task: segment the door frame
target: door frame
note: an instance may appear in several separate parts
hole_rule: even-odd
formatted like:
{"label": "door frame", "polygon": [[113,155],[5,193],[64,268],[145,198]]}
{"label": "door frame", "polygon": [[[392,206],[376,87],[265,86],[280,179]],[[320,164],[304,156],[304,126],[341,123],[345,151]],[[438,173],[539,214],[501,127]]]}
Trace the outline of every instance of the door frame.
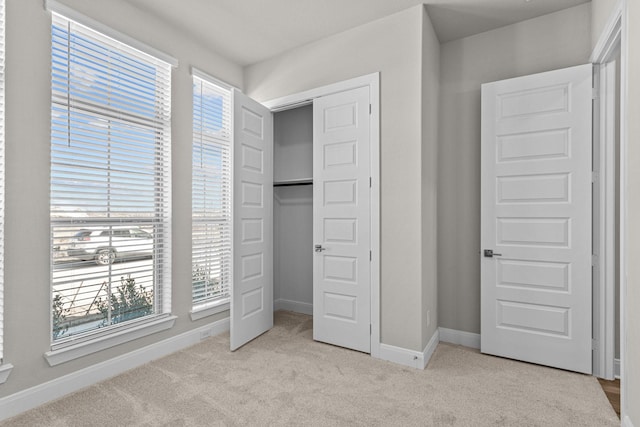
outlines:
{"label": "door frame", "polygon": [[[593,280],[593,337],[594,341],[593,360],[593,375],[601,378],[612,379],[616,376],[615,349],[615,273],[616,266],[615,251],[616,240],[615,231],[616,219],[620,224],[620,234],[618,243],[620,258],[620,371],[619,376],[623,377],[624,319],[624,298],[626,286],[625,273],[626,256],[625,249],[625,216],[626,184],[625,180],[626,124],[625,104],[626,82],[626,51],[625,0],[619,0],[610,16],[590,57],[590,62],[594,64],[594,121],[593,138],[594,160],[594,252],[595,258]],[[616,103],[620,104],[620,171],[615,171],[615,127],[616,123],[615,110]],[[611,66],[620,50],[620,99],[616,99],[616,79]],[[616,173],[620,178],[620,203],[618,215],[614,217],[615,207],[615,189]]]}
{"label": "door frame", "polygon": [[310,104],[316,98],[363,87],[369,87],[371,111],[370,118],[370,172],[372,180],[371,184],[370,217],[371,223],[370,227],[371,247],[372,256],[370,265],[371,327],[371,357],[380,358],[380,72],[374,73],[331,84],[270,100],[262,103],[273,112],[282,111]]}

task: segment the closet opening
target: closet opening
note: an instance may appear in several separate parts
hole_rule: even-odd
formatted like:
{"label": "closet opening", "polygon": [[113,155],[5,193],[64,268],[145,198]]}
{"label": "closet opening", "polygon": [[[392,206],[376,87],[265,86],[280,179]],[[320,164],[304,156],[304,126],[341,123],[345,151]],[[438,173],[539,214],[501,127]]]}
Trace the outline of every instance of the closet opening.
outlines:
{"label": "closet opening", "polygon": [[313,108],[312,103],[280,111],[274,113],[274,262],[274,311],[285,310],[309,315],[313,315],[313,152]]}
{"label": "closet opening", "polygon": [[379,74],[375,73],[268,101],[262,104],[234,90],[234,234],[234,284],[232,288],[230,329],[232,351],[273,327],[273,311],[285,310],[314,316],[312,339],[368,353],[380,358],[380,236],[379,163],[380,121]]}

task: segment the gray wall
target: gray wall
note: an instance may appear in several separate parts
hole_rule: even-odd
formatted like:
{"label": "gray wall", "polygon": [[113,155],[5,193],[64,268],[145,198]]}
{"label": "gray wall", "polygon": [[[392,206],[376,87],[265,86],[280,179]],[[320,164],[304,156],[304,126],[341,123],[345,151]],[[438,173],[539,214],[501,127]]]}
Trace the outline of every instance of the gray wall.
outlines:
{"label": "gray wall", "polygon": [[[274,187],[274,301],[302,303],[306,309],[312,308],[313,301],[313,186],[308,186]],[[305,309],[298,308],[301,312]]]}
{"label": "gray wall", "polygon": [[313,105],[304,106],[279,112],[274,114],[274,182],[286,180],[312,178],[313,174]]}
{"label": "gray wall", "polygon": [[0,397],[5,396],[203,325],[229,315],[225,313],[195,322],[190,321],[188,313],[191,308],[191,192],[192,82],[189,70],[190,64],[235,85],[242,85],[242,71],[240,67],[225,60],[166,25],[118,0],[105,2],[77,0],[63,1],[82,13],[176,57],[181,65],[174,71],[172,80],[173,124],[172,128],[173,206],[173,314],[179,316],[175,327],[170,330],[50,368],[42,355],[50,349],[50,250],[49,233],[50,87],[50,56],[51,42],[50,15],[44,10],[42,1],[8,0],[7,5],[6,56],[6,211],[5,264],[5,362],[15,366],[8,381],[0,387]]}
{"label": "gray wall", "polygon": [[591,45],[592,51],[595,46],[608,21],[610,15],[613,9],[619,0],[592,0],[591,4],[592,6],[592,17],[591,24],[592,28],[591,37]]}
{"label": "gray wall", "polygon": [[587,3],[573,8],[441,45],[441,69],[438,171],[438,296],[439,326],[474,333],[480,333],[480,87],[483,83],[587,63],[591,52],[591,4]]}
{"label": "gray wall", "polygon": [[[435,259],[429,259],[423,266],[422,169],[422,146],[436,143],[422,134],[422,66],[424,56],[434,64],[438,64],[438,52],[433,50],[433,43],[423,47],[424,10],[421,5],[407,10],[288,52],[245,69],[245,88],[250,96],[263,101],[375,72],[381,72],[381,331],[383,343],[419,351],[423,349],[423,314],[422,297],[426,287],[433,286],[430,281],[423,282],[423,271],[435,271]],[[433,238],[428,244],[436,244]],[[429,96],[437,96],[437,91]]]}

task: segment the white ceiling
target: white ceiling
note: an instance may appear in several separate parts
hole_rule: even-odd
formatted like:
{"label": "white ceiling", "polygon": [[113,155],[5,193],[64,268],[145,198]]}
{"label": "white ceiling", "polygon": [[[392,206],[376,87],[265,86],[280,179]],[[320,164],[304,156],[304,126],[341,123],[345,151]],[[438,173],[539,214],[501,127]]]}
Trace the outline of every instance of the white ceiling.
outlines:
{"label": "white ceiling", "polygon": [[419,4],[426,3],[428,12],[441,42],[453,40],[493,29],[574,6],[591,0],[364,0],[147,0],[125,0],[146,13],[151,14],[195,39],[236,63],[243,66],[263,60],[288,50],[375,20]]}

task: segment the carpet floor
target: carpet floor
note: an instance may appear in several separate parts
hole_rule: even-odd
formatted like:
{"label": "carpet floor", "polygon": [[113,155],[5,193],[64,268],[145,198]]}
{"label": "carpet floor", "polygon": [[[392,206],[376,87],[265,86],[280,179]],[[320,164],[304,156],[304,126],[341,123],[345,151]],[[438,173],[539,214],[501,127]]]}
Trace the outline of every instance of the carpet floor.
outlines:
{"label": "carpet floor", "polygon": [[445,344],[438,346],[427,368],[422,371],[374,359],[368,355],[312,341],[312,317],[288,312],[277,312],[273,329],[235,352],[229,352],[229,333],[210,338],[192,347],[134,369],[118,376],[0,423],[2,427],[29,426],[225,426],[264,425],[449,426],[617,426],[620,422],[594,377],[483,355],[476,350]]}

